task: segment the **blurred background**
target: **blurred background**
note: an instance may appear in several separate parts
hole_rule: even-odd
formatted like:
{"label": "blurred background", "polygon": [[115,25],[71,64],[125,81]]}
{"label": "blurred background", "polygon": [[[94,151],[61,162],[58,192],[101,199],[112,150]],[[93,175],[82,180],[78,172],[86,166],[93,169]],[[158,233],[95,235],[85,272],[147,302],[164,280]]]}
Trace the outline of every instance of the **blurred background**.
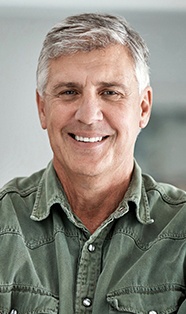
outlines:
{"label": "blurred background", "polygon": [[140,33],[147,43],[151,54],[150,64],[151,70],[151,82],[154,92],[154,102],[152,116],[148,126],[139,136],[136,147],[135,156],[144,171],[150,173],[158,181],[169,182],[186,189],[186,166],[185,162],[186,148],[186,0],[179,0],[139,0],[95,0],[91,1],[83,0],[0,0],[0,141],[0,186],[15,176],[26,176],[46,166],[52,157],[46,132],[41,129],[37,113],[35,98],[35,74],[39,52],[45,35],[54,24],[68,15],[85,12],[97,12],[110,13],[124,16],[136,30]]}

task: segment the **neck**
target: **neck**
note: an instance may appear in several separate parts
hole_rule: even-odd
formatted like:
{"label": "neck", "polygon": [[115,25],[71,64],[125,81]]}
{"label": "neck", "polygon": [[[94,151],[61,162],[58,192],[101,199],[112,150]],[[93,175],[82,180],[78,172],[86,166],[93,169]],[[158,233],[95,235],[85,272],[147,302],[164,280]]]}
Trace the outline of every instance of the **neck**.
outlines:
{"label": "neck", "polygon": [[112,212],[114,212],[123,198],[130,182],[132,172],[132,168],[127,174],[122,172],[121,170],[111,176],[105,176],[101,177],[101,175],[97,176],[75,175],[70,173],[58,168],[54,165],[55,169],[58,175],[60,181],[64,189],[73,212],[83,223],[92,234],[101,224],[105,219],[109,217]]}

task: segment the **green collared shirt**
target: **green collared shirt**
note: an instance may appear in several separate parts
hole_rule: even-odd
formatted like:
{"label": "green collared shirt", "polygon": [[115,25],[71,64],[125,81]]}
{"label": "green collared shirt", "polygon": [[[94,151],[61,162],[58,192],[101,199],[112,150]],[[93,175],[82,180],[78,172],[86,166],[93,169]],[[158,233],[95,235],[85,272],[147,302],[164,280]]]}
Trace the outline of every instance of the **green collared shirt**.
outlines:
{"label": "green collared shirt", "polygon": [[55,173],[52,163],[44,170],[34,174],[28,178],[21,178],[15,179],[3,187],[0,192],[0,314],[47,314],[51,313],[68,314],[114,314],[118,313],[151,314],[186,314],[186,193],[170,185],[157,183],[149,175],[142,175],[140,167],[135,163],[132,180],[123,200],[113,214],[91,235],[86,228],[72,212],[62,187]]}

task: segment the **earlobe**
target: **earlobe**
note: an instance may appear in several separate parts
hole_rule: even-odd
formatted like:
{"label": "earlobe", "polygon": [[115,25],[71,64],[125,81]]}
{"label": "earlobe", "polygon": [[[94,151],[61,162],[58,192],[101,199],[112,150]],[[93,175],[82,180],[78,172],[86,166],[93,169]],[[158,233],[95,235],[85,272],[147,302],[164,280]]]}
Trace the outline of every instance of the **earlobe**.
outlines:
{"label": "earlobe", "polygon": [[144,91],[143,90],[141,97],[142,95],[141,102],[141,116],[139,124],[140,129],[141,128],[145,128],[147,125],[149,121],[151,113],[152,105],[152,89],[149,85],[148,87],[146,87]]}
{"label": "earlobe", "polygon": [[45,102],[43,98],[36,89],[36,99],[38,111],[40,122],[43,129],[46,129],[47,128],[46,121],[45,105]]}

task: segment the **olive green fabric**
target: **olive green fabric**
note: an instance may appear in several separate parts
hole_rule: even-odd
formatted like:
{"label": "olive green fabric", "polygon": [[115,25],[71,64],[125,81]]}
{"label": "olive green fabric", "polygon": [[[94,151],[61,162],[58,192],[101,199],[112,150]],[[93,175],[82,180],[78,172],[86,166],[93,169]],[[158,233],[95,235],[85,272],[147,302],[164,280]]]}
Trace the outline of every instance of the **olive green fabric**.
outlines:
{"label": "olive green fabric", "polygon": [[47,313],[76,314],[90,313],[97,314],[131,313],[138,314],[168,314],[173,313],[186,314],[186,309],[185,257],[186,253],[186,193],[170,185],[156,183],[150,176],[141,174],[141,170],[136,161],[131,183],[123,200],[113,214],[91,235],[78,218],[74,216],[51,162],[46,169],[34,174],[28,178],[19,178],[13,180],[2,188],[0,192],[0,313],[23,314]]}

